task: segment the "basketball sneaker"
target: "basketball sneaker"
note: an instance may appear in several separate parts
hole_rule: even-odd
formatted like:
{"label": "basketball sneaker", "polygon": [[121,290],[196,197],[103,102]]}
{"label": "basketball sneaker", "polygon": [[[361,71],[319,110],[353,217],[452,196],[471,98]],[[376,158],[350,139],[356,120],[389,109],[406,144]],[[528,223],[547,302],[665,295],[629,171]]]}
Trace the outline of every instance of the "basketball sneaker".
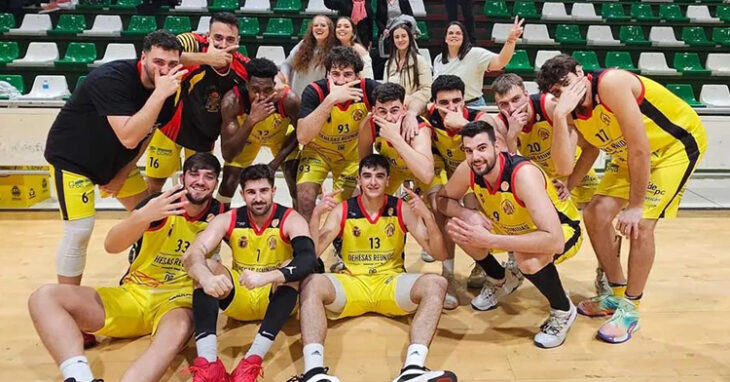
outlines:
{"label": "basketball sneaker", "polygon": [[490,310],[496,307],[500,299],[514,292],[520,286],[520,279],[514,272],[508,269],[505,269],[505,279],[498,282],[488,277],[483,286],[481,292],[470,301],[473,309],[480,311],[485,311]]}
{"label": "basketball sneaker", "polygon": [[599,317],[613,315],[618,305],[618,300],[620,298],[611,294],[607,295],[599,295],[586,300],[581,301],[577,306],[578,312],[582,315],[590,317]]}
{"label": "basketball sneaker", "polygon": [[341,254],[342,240],[338,238],[333,241],[333,249],[334,263],[330,267],[330,273],[338,273],[344,270],[345,266]]}
{"label": "basketball sneaker", "polygon": [[316,367],[301,375],[292,377],[285,382],[341,382],[338,378],[328,375],[329,368],[325,367]]}
{"label": "basketball sneaker", "polygon": [[262,358],[257,355],[252,355],[241,360],[238,365],[231,374],[230,379],[231,382],[257,382],[259,376],[263,377]]}
{"label": "basketball sneaker", "polygon": [[230,378],[226,371],[225,367],[219,358],[214,362],[210,362],[202,357],[197,357],[194,361],[193,365],[188,368],[185,372],[193,374],[193,382],[230,382]]}
{"label": "basketball sneaker", "polygon": [[467,280],[467,287],[473,289],[477,289],[482,288],[486,280],[486,274],[482,267],[475,263],[474,263],[470,274]]}
{"label": "basketball sneaker", "polygon": [[634,303],[623,297],[617,297],[617,306],[614,313],[598,330],[597,337],[606,342],[616,344],[628,341],[633,333],[639,329],[639,313]]}
{"label": "basketball sneaker", "polygon": [[401,370],[400,375],[393,380],[393,382],[455,382],[458,380],[455,374],[450,371],[432,371],[424,367],[413,365],[409,365]]}
{"label": "basketball sneaker", "polygon": [[613,294],[613,291],[605,273],[599,265],[596,269],[596,276],[594,282],[594,286],[597,296],[605,295],[609,295]]}
{"label": "basketball sneaker", "polygon": [[[76,378],[71,377],[64,380],[64,382],[80,382],[75,379]],[[90,382],[105,382],[101,379],[95,379]]]}
{"label": "basketball sneaker", "polygon": [[570,309],[567,311],[563,311],[555,309],[550,309],[550,315],[546,321],[541,325],[540,330],[534,337],[534,344],[538,347],[547,349],[557,347],[563,344],[567,336],[569,330],[576,318],[577,314],[577,310],[574,304],[569,299],[570,305]]}
{"label": "basketball sneaker", "polygon": [[421,254],[421,258],[424,262],[429,263],[431,263],[435,261],[435,259],[424,249],[422,249]]}

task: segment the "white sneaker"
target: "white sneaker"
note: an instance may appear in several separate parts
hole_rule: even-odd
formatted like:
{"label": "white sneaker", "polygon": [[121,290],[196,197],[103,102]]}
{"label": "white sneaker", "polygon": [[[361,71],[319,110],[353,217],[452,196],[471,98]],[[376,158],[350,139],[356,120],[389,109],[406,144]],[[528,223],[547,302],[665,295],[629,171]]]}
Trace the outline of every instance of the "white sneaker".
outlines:
{"label": "white sneaker", "polygon": [[474,262],[472,270],[467,280],[467,287],[473,289],[477,289],[482,288],[486,280],[486,274],[482,267],[475,263]]}
{"label": "white sneaker", "polygon": [[444,275],[446,278],[448,283],[447,290],[443,305],[443,309],[450,310],[456,309],[459,305],[459,301],[457,293],[456,281],[453,275]]}
{"label": "white sneaker", "polygon": [[435,261],[435,260],[427,251],[422,249],[421,253],[421,257],[423,261],[427,263],[431,263]]}
{"label": "white sneaker", "polygon": [[596,276],[594,282],[594,287],[596,292],[596,296],[612,295],[613,291],[605,273],[599,265],[596,269]]}
{"label": "white sneaker", "polygon": [[326,373],[330,370],[326,367],[318,367],[312,369],[306,373],[298,376],[293,376],[285,382],[341,382],[338,378],[329,375]]}
{"label": "white sneaker", "polygon": [[458,380],[456,376],[453,372],[444,370],[432,371],[424,367],[413,365],[409,365],[401,370],[401,374],[392,381],[395,382],[455,382]]}
{"label": "white sneaker", "polygon": [[534,337],[534,344],[538,347],[547,349],[557,347],[563,344],[570,328],[575,320],[577,315],[577,309],[570,299],[570,307],[569,311],[564,311],[553,309],[550,310],[550,315],[546,321],[541,325],[540,330]]}
{"label": "white sneaker", "polygon": [[487,279],[487,280],[484,284],[480,293],[472,299],[471,304],[474,310],[485,311],[495,308],[500,299],[514,292],[519,287],[520,283],[519,277],[515,273],[508,269],[505,269],[505,279],[499,284],[495,284],[494,280]]}

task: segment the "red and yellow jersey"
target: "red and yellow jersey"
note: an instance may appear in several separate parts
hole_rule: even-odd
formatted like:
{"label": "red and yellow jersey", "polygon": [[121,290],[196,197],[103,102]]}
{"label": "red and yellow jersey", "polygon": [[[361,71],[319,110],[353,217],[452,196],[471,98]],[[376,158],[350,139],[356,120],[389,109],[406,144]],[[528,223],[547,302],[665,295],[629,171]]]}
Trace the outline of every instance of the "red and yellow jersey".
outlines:
{"label": "red and yellow jersey", "polygon": [[[698,115],[689,105],[663,86],[648,78],[636,75],[641,82],[642,90],[636,101],[640,109],[651,152],[651,162],[655,163],[667,157],[677,154],[695,155],[704,150],[706,139],[705,129]],[[574,123],[577,129],[590,144],[601,149],[611,156],[614,163],[624,167],[628,166],[628,155],[627,144],[616,117],[610,109],[601,102],[598,89],[602,76],[611,69],[594,71],[586,77],[591,81],[594,106],[587,116],[573,113]]]}
{"label": "red and yellow jersey", "polygon": [[[258,146],[275,147],[281,147],[287,138],[291,121],[285,112],[284,101],[290,90],[287,86],[282,98],[276,104],[276,111],[265,119],[255,124],[248,138],[247,143],[253,144]],[[243,85],[232,88],[240,102],[242,112],[237,116],[239,125],[242,125],[250,111],[250,103],[249,96]]]}
{"label": "red and yellow jersey", "polygon": [[[380,127],[376,125],[373,119],[371,118],[369,123],[373,139],[374,146],[378,153],[386,157],[390,163],[391,169],[396,169],[410,173],[404,160],[394,147],[386,140],[379,135]],[[432,128],[425,118],[419,116],[418,118],[419,126],[418,124],[419,129],[426,128]]]}
{"label": "red and yellow jersey", "polygon": [[293,210],[278,204],[274,203],[266,223],[260,227],[256,226],[251,215],[246,206],[241,207],[231,212],[231,221],[226,235],[226,239],[232,251],[233,262],[232,266],[234,270],[240,272],[245,269],[257,272],[264,272],[280,268],[284,262],[293,258],[293,250],[289,238],[285,236],[281,228],[288,216]]}
{"label": "red and yellow jersey", "polygon": [[[216,200],[211,200],[205,210],[197,216],[179,215],[171,215],[159,221],[152,223],[142,236],[131,248],[129,257],[131,263],[129,269],[121,281],[122,284],[130,283],[153,288],[171,288],[192,287],[192,280],[183,266],[182,257],[184,253],[195,239],[198,233],[204,230],[209,222],[217,215],[224,212],[224,206]],[[138,209],[145,205],[149,200],[161,194],[155,194],[141,202]]]}
{"label": "red and yellow jersey", "polygon": [[381,211],[375,218],[371,218],[362,204],[361,196],[351,198],[341,204],[342,208],[342,218],[339,236],[342,240],[342,247],[341,252],[346,272],[355,275],[395,273],[404,272],[404,252],[407,230],[401,213],[402,200],[389,195],[384,195],[386,199]]}
{"label": "red and yellow jersey", "polygon": [[[434,152],[439,154],[445,162],[446,168],[450,175],[466,157],[462,147],[462,140],[458,130],[449,130],[444,125],[442,117],[433,104],[428,111],[428,121],[432,127]],[[471,122],[479,119],[486,112],[465,108],[463,110],[465,119]]]}

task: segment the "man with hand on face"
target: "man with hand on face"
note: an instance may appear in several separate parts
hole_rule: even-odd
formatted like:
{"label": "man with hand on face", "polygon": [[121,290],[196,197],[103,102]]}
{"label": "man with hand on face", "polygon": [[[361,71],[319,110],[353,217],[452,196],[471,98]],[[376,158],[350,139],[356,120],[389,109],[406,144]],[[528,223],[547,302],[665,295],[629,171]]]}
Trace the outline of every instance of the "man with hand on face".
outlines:
{"label": "man with hand on face", "polygon": [[[191,369],[194,382],[229,382],[224,364],[217,357],[217,321],[219,308],[229,317],[241,321],[262,320],[259,330],[248,351],[230,376],[231,382],[255,382],[262,372],[262,361],[282,327],[296,306],[299,282],[312,273],[317,265],[317,258],[307,223],[297,212],[272,201],[276,191],[273,171],[267,164],[256,164],[248,167],[241,172],[240,182],[245,206],[228,212],[215,218],[205,231],[201,232],[182,260],[196,284],[193,293],[193,306],[196,346],[198,355]],[[206,259],[206,255],[219,245],[224,238],[231,248],[233,261],[231,269],[218,262]]]}
{"label": "man with hand on face", "polygon": [[28,303],[31,317],[42,342],[59,366],[65,382],[85,382],[102,381],[93,377],[88,360],[83,354],[83,340],[80,331],[116,338],[132,338],[153,334],[149,348],[125,371],[120,380],[124,382],[154,382],[161,378],[176,355],[188,342],[192,327],[192,281],[182,264],[183,253],[194,239],[215,215],[223,212],[223,206],[212,198],[220,171],[220,162],[209,153],[197,153],[186,160],[180,180],[182,185],[144,199],[127,217],[112,228],[106,236],[105,251],[112,253],[122,252],[131,246],[129,254],[130,265],[119,286],[94,288],[75,285],[46,285],[33,292]]}
{"label": "man with hand on face", "polygon": [[183,48],[181,59],[188,72],[182,80],[180,88],[175,97],[175,115],[171,120],[157,131],[150,142],[147,152],[146,170],[147,182],[151,192],[159,192],[168,178],[179,169],[181,151],[184,147],[186,157],[196,152],[210,152],[221,131],[221,98],[238,83],[246,81],[248,76],[244,65],[250,60],[238,52],[239,36],[238,21],[236,15],[224,12],[211,15],[209,35],[200,35],[196,33],[186,33],[176,36]]}
{"label": "man with hand on face", "polygon": [[300,101],[297,95],[287,87],[282,95],[275,92],[275,80],[278,70],[274,63],[264,58],[254,58],[245,66],[250,78],[244,83],[239,83],[224,96],[221,109],[223,124],[221,129],[222,139],[222,154],[226,161],[223,172],[223,181],[219,191],[219,200],[229,205],[239,183],[241,170],[252,164],[262,147],[268,147],[275,157],[268,165],[274,171],[282,167],[292,200],[296,201],[296,180],[298,145],[296,134],[296,127]]}
{"label": "man with hand on face", "polygon": [[[650,79],[619,69],[607,69],[586,73],[574,58],[563,54],[549,59],[541,68],[536,80],[542,92],[549,92],[558,99],[553,115],[553,157],[557,170],[562,173],[579,172],[579,167],[574,169],[575,135],[579,132],[585,141],[611,155],[611,160],[591,202],[584,210],[584,221],[601,268],[605,271],[611,291],[580,303],[578,307],[580,313],[589,316],[613,316],[598,329],[598,338],[610,343],[626,342],[639,327],[638,307],[655,255],[654,232],[658,219],[675,217],[687,182],[697,167],[707,147],[706,131],[698,115],[689,105],[666,88]],[[630,239],[628,279],[624,276],[619,257],[621,241],[615,230]],[[571,117],[575,128],[568,128]],[[617,217],[616,230],[612,224]]]}
{"label": "man with hand on face", "polygon": [[[577,252],[581,242],[581,234],[577,210],[573,204],[560,199],[555,188],[542,171],[525,158],[497,150],[493,126],[483,121],[475,121],[466,125],[460,132],[466,159],[457,169],[447,183],[438,193],[438,207],[441,213],[451,218],[448,223],[446,229],[451,238],[489,274],[489,269],[500,266],[488,251],[499,249],[513,252],[519,270],[547,299],[550,304],[550,315],[534,338],[535,345],[542,348],[552,348],[562,345],[577,314],[576,309],[563,288],[554,262]],[[460,201],[469,188],[473,191],[479,202],[480,212],[461,206]]]}

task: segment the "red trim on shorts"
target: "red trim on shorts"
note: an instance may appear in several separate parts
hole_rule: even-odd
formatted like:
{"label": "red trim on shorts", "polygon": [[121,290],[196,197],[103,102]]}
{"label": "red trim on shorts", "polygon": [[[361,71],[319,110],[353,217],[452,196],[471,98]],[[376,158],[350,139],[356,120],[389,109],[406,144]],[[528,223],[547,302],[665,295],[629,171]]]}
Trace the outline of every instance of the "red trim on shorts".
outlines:
{"label": "red trim on shorts", "polygon": [[495,194],[499,189],[499,183],[501,183],[501,181],[506,160],[504,156],[504,153],[500,152],[499,155],[499,162],[500,168],[497,180],[498,184],[493,189],[488,180],[484,177],[483,178],[486,187],[490,194]]}
{"label": "red trim on shorts", "polygon": [[367,220],[370,224],[376,224],[379,219],[382,215],[383,211],[384,212],[387,205],[387,195],[383,195],[384,203],[377,215],[375,219],[371,219],[370,215],[367,212],[362,203],[362,194],[357,197],[357,202],[360,209],[363,214]]}
{"label": "red trim on shorts", "polygon": [[284,235],[284,224],[286,220],[289,215],[293,210],[292,208],[288,208],[284,214],[279,224],[279,231],[280,237],[282,241],[288,244],[290,243],[290,239]]}
{"label": "red trim on shorts", "polygon": [[[511,182],[512,193],[515,200],[520,206],[525,207],[525,205],[523,202],[517,195],[515,179],[518,170],[523,167],[523,165],[529,164],[532,162],[526,161],[520,163],[514,168],[512,173],[510,182]],[[545,181],[544,177],[543,175],[543,180]],[[545,186],[546,188],[546,183]]]}
{"label": "red trim on shorts", "polygon": [[257,227],[249,210],[247,209],[248,218],[250,225],[254,232],[257,236],[261,236],[264,232],[270,225],[276,213],[277,208],[277,204],[273,204],[272,210],[269,216],[264,224],[261,228]]}
{"label": "red trim on shorts", "polygon": [[343,201],[342,203],[341,201],[342,211],[342,215],[340,223],[340,230],[337,237],[342,238],[343,233],[347,216],[347,201]]}
{"label": "red trim on shorts", "polygon": [[229,223],[229,226],[226,233],[226,237],[230,240],[230,237],[234,228],[235,228],[235,224],[237,219],[237,209],[233,209],[231,212],[231,219]]}
{"label": "red trim on shorts", "polygon": [[397,218],[400,226],[404,233],[405,233],[409,232],[403,220],[402,213],[402,204],[403,200],[399,198],[397,201]]}

